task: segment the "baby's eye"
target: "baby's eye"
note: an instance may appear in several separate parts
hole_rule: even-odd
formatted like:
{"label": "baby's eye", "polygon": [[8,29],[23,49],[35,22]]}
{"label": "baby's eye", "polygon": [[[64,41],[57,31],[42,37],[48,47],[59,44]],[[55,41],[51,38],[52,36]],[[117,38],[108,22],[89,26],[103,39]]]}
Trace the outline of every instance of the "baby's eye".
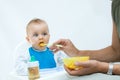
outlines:
{"label": "baby's eye", "polygon": [[44,36],[48,34],[46,33],[41,34]]}
{"label": "baby's eye", "polygon": [[36,37],[39,35],[36,33],[34,34],[32,35]]}

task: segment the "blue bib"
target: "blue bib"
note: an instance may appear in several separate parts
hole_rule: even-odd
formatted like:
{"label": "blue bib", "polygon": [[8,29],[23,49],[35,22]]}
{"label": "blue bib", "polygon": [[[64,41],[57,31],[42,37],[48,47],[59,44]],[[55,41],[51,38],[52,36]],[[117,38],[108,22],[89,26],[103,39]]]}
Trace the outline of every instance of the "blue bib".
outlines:
{"label": "blue bib", "polygon": [[54,54],[47,46],[46,50],[42,51],[36,50],[31,47],[30,46],[29,51],[30,56],[34,56],[35,57],[35,61],[36,59],[39,63],[39,68],[42,69],[48,68],[52,68],[56,67],[56,63],[54,59]]}

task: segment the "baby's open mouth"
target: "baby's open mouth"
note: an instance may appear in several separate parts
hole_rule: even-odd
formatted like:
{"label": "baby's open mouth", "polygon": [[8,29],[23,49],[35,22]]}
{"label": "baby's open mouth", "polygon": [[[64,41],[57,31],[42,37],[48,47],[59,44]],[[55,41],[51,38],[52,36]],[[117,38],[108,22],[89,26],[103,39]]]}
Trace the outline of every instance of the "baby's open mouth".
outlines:
{"label": "baby's open mouth", "polygon": [[48,44],[43,43],[45,42],[40,42],[39,45],[41,47],[43,47],[47,45]]}

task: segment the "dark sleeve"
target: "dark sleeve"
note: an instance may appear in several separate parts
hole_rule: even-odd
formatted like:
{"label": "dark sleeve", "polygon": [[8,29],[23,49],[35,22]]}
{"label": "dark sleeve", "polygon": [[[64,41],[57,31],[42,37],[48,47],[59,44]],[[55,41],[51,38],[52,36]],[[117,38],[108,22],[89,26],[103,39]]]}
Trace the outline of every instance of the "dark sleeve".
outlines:
{"label": "dark sleeve", "polygon": [[115,23],[116,24],[119,35],[120,38],[120,0],[112,0],[112,16],[113,20]]}
{"label": "dark sleeve", "polygon": [[112,17],[116,24],[119,22],[120,18],[120,0],[112,0]]}

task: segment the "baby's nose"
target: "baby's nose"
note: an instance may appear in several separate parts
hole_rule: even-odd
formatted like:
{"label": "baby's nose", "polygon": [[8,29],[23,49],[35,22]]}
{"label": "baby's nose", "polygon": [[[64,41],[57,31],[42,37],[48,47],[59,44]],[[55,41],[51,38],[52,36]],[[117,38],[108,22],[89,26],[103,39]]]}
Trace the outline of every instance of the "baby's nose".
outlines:
{"label": "baby's nose", "polygon": [[39,39],[42,39],[44,37],[41,35],[39,35]]}

